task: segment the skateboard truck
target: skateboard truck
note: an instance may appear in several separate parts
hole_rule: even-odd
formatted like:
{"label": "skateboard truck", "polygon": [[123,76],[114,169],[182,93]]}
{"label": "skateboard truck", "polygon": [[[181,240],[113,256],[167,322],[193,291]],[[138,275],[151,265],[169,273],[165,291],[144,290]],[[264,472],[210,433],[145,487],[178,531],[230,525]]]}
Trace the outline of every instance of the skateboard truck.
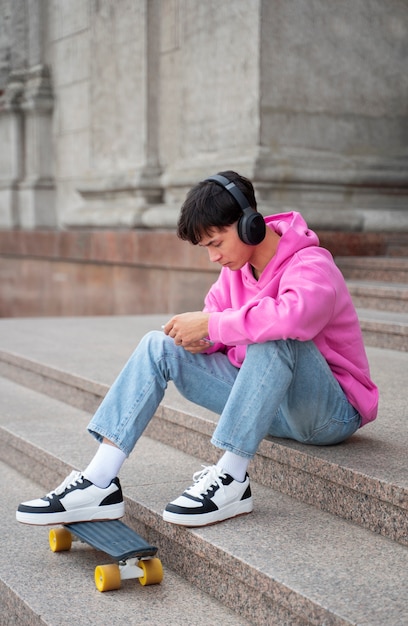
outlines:
{"label": "skateboard truck", "polygon": [[134,557],[115,564],[100,565],[95,568],[94,578],[97,589],[102,592],[106,591],[119,589],[121,585],[121,580],[139,579],[140,584],[144,586],[154,584],[158,584],[162,581],[163,575],[161,561],[157,558],[141,559]]}

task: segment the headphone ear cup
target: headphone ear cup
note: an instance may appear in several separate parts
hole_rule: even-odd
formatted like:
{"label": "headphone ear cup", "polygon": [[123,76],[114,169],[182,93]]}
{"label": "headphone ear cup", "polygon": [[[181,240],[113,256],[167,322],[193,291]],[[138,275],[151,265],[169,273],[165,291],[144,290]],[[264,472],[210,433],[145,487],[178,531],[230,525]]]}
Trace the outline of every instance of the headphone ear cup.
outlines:
{"label": "headphone ear cup", "polygon": [[266,226],[262,215],[250,208],[249,208],[244,211],[243,215],[238,222],[238,234],[241,240],[248,245],[257,245],[262,242],[265,237],[266,231]]}

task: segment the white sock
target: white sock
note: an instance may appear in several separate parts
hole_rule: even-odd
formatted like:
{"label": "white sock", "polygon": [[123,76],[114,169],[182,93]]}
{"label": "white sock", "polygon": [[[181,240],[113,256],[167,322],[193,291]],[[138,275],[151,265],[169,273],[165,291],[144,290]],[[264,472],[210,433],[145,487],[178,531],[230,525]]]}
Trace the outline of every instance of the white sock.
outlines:
{"label": "white sock", "polygon": [[217,468],[226,472],[231,475],[233,479],[242,482],[245,480],[247,469],[250,459],[245,457],[243,457],[229,451],[225,451],[224,455],[220,459],[217,464]]}
{"label": "white sock", "polygon": [[104,488],[108,487],[112,480],[117,476],[122,465],[126,459],[126,454],[121,450],[115,446],[106,443],[102,443],[88,466],[83,473],[84,477],[100,488]]}

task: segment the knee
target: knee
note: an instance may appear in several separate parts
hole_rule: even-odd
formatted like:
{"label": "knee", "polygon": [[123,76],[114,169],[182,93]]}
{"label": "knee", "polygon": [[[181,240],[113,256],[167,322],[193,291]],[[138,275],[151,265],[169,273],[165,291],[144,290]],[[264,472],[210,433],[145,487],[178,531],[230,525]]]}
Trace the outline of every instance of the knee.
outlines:
{"label": "knee", "polygon": [[258,343],[250,344],[247,347],[247,355],[256,355],[258,356],[262,354],[272,353],[286,348],[287,341],[283,340],[273,340],[262,343]]}
{"label": "knee", "polygon": [[156,351],[156,349],[160,348],[168,342],[166,340],[171,339],[162,332],[163,331],[158,330],[153,330],[146,333],[143,337],[138,346],[150,351],[152,349]]}
{"label": "knee", "polygon": [[149,331],[144,335],[143,340],[146,340],[147,342],[156,341],[154,342],[160,341],[166,337],[167,337],[164,333],[163,331],[157,330],[153,330]]}
{"label": "knee", "polygon": [[254,360],[258,360],[264,358],[268,360],[275,359],[292,362],[296,357],[299,347],[300,341],[289,339],[285,340],[281,340],[274,340],[261,343],[257,343],[248,345],[246,358],[253,358]]}
{"label": "knee", "polygon": [[153,330],[146,333],[140,342],[135,352],[141,351],[151,355],[155,358],[159,358],[166,354],[171,354],[176,347],[173,339],[160,330]]}

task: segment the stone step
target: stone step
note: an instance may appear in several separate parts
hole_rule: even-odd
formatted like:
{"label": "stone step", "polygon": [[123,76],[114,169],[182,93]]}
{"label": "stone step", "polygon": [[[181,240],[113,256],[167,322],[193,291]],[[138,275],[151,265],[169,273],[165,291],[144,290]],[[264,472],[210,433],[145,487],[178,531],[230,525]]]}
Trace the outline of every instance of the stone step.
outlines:
{"label": "stone step", "polygon": [[[18,468],[18,473],[2,470],[3,481],[8,478],[6,493],[1,505],[8,538],[0,555],[2,587],[3,615],[19,612],[34,619],[22,623],[48,624],[97,623],[92,616],[101,611],[107,623],[126,623],[132,614],[156,624],[239,624],[244,623],[297,626],[330,624],[334,626],[404,624],[408,616],[408,603],[406,594],[407,548],[401,545],[253,481],[252,485],[255,508],[252,514],[200,529],[188,529],[165,523],[161,516],[163,506],[180,493],[191,481],[191,475],[199,468],[200,460],[144,435],[121,471],[121,480],[126,499],[126,521],[157,547],[165,569],[165,578],[161,586],[143,589],[128,580],[120,591],[100,595],[94,589],[92,569],[102,561],[100,555],[84,546],[75,547],[70,554],[52,554],[47,547],[47,529],[18,525],[14,520],[14,510],[19,501],[40,496],[54,487],[73,468],[82,468],[97,444],[82,432],[90,416],[85,412],[3,378],[1,382],[1,437],[3,462]],[[228,612],[213,613],[218,608],[195,594],[180,581],[180,577],[238,613],[233,623]],[[171,619],[175,608],[181,609],[181,619]]]}
{"label": "stone step", "polygon": [[[358,432],[347,442],[339,446],[316,447],[270,438],[263,441],[251,466],[251,476],[266,487],[271,487],[299,500],[349,520],[400,543],[408,544],[407,512],[408,506],[408,474],[406,462],[408,431],[405,414],[407,401],[406,380],[408,353],[369,347],[368,351],[373,377],[380,389],[381,399],[379,418]],[[0,320],[3,350],[0,354],[0,374],[86,411],[93,412],[142,335],[150,328],[159,328],[165,318],[160,316],[140,317],[105,318],[66,318],[23,320]],[[218,454],[209,442],[218,416],[187,402],[170,386],[147,432],[150,437],[209,462],[215,462]]]}
{"label": "stone step", "polygon": [[2,549],[0,553],[0,606],[2,626],[73,626],[88,626],[92,624],[179,624],[187,626],[200,626],[204,623],[215,626],[249,626],[249,621],[183,578],[169,567],[165,567],[164,578],[162,584],[143,588],[137,581],[125,581],[118,592],[100,594],[96,591],[93,581],[93,573],[96,566],[108,562],[107,556],[81,544],[75,544],[70,553],[53,554],[48,547],[48,529],[19,525],[15,520],[15,507],[21,498],[26,499],[37,493],[42,494],[41,486],[0,461],[2,484],[1,518],[2,522]]}
{"label": "stone step", "polygon": [[371,280],[381,281],[389,283],[403,283],[408,284],[408,257],[336,257],[335,261],[346,279]]}
{"label": "stone step", "polygon": [[408,313],[400,313],[392,311],[384,311],[358,308],[357,311],[361,328],[366,346],[373,346],[406,352],[408,351]]}
{"label": "stone step", "polygon": [[390,311],[401,313],[406,313],[408,310],[408,284],[402,283],[391,283],[378,281],[358,280],[347,280],[347,285],[353,299],[354,304],[357,308],[366,309]]}

